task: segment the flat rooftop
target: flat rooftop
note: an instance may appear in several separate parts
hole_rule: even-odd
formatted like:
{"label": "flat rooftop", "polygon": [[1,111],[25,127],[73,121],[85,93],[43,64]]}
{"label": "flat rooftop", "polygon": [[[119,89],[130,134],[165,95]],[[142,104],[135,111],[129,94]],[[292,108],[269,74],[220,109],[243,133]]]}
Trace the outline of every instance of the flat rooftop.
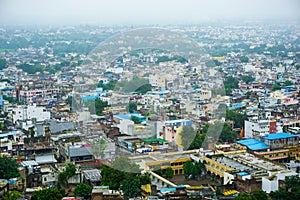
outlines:
{"label": "flat rooftop", "polygon": [[282,133],[269,134],[265,136],[263,136],[264,139],[271,140],[283,139],[290,138],[296,138],[299,136],[288,133],[284,133],[284,132]]}

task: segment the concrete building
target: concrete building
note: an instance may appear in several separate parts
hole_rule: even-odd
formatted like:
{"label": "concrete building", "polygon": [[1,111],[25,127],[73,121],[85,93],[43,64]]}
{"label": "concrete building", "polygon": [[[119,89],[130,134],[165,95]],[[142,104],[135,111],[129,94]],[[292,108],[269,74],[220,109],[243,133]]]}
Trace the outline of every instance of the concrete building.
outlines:
{"label": "concrete building", "polygon": [[175,142],[176,140],[176,131],[179,127],[186,126],[192,126],[192,121],[190,120],[179,119],[181,120],[177,120],[165,121],[164,124],[163,129],[164,134],[164,138],[162,139],[168,140],[170,142]]}
{"label": "concrete building", "polygon": [[48,111],[43,107],[38,107],[34,105],[31,105],[27,106],[19,106],[12,109],[12,116],[14,125],[17,121],[24,121],[31,120],[35,118],[38,122],[39,121],[49,120],[51,116],[50,112]]}

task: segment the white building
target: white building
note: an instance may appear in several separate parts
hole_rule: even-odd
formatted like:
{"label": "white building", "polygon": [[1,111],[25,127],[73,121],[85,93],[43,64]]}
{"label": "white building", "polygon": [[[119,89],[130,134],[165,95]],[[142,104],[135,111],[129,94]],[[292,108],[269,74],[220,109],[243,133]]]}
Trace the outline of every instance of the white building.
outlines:
{"label": "white building", "polygon": [[276,191],[279,189],[279,181],[284,181],[286,176],[293,176],[298,174],[292,171],[287,171],[285,172],[278,173],[272,176],[264,177],[262,177],[262,190],[268,193]]}
{"label": "white building", "polygon": [[245,121],[244,124],[245,138],[251,138],[255,136],[263,136],[269,134],[280,132],[282,132],[282,128],[277,125],[276,121],[268,120],[259,120],[254,122],[249,121]]}
{"label": "white building", "polygon": [[38,121],[42,121],[50,119],[51,116],[49,111],[48,111],[43,107],[38,107],[35,105],[30,105],[28,106],[19,106],[12,109],[12,113],[13,123],[16,123],[16,121],[24,121],[31,120],[35,118]]}

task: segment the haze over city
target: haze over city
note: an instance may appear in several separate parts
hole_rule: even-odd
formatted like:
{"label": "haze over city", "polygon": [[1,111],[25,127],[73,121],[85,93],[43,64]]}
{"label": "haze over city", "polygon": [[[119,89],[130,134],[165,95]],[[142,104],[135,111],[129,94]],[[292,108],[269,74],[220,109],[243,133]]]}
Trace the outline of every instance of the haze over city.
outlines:
{"label": "haze over city", "polygon": [[296,0],[197,0],[181,0],[177,1],[169,0],[112,0],[108,1],[90,0],[85,1],[81,0],[55,0],[51,1],[29,0],[24,1],[12,0],[0,0],[0,23],[8,25],[13,24],[68,24],[89,23],[118,25],[125,24],[173,24],[196,23],[229,20],[300,20],[300,1]]}

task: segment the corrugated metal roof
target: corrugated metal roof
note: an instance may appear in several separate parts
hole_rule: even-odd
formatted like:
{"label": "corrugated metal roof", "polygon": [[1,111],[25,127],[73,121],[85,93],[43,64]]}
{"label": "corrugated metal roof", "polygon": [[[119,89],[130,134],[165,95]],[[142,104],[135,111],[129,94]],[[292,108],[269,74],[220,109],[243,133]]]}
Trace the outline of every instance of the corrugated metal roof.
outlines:
{"label": "corrugated metal roof", "polygon": [[263,137],[264,138],[268,140],[284,139],[287,138],[295,138],[299,136],[288,133],[286,133],[282,132],[284,133],[269,134]]}
{"label": "corrugated metal roof", "polygon": [[245,146],[249,149],[252,150],[258,150],[265,149],[269,148],[264,142],[251,138],[249,139],[248,139],[237,141],[237,143]]}

